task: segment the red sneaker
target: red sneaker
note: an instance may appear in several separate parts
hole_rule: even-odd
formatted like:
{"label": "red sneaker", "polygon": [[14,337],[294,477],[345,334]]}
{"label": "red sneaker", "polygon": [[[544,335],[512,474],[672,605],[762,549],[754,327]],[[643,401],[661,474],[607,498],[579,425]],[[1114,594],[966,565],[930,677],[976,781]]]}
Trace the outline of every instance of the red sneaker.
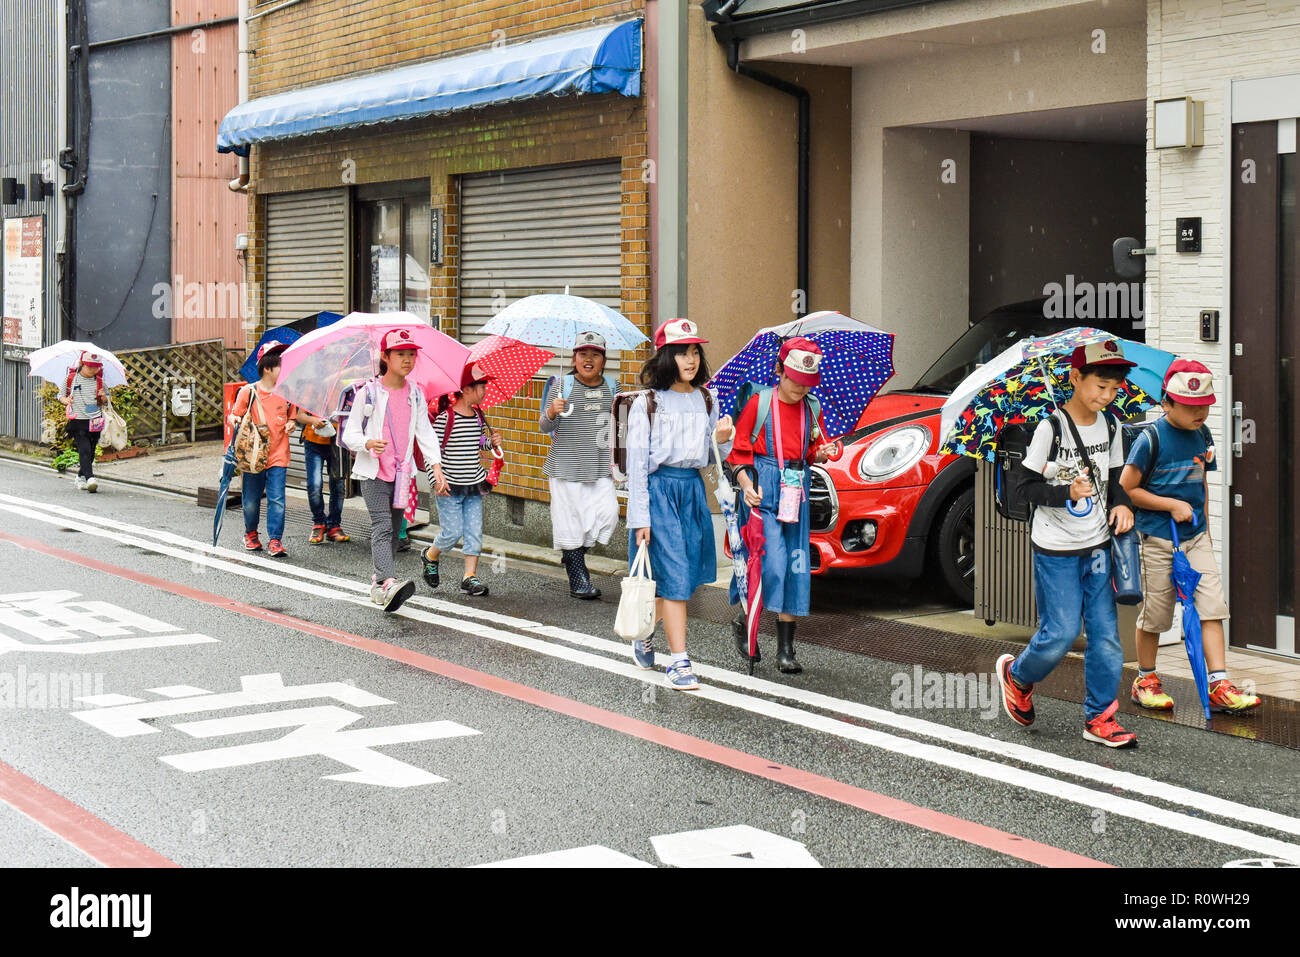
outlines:
{"label": "red sneaker", "polygon": [[288,552],[284,547],[280,539],[270,539],[268,546],[268,556],[277,558],[288,557]]}
{"label": "red sneaker", "polygon": [[1023,726],[1030,726],[1036,718],[1032,700],[1032,686],[1022,689],[1011,679],[1010,668],[1015,656],[1005,653],[996,661],[995,670],[1001,686],[1004,709],[1012,719]]}
{"label": "red sneaker", "polygon": [[324,525],[313,525],[312,533],[307,542],[312,545],[317,545],[322,543],[325,539],[326,529]]}
{"label": "red sneaker", "polygon": [[332,542],[346,542],[350,541],[350,537],[347,533],[343,531],[341,527],[336,526],[328,529],[326,536]]}
{"label": "red sneaker", "polygon": [[255,530],[251,532],[247,532],[244,538],[244,546],[247,551],[256,551],[261,550],[262,546],[259,540],[258,534]]}
{"label": "red sneaker", "polygon": [[1085,723],[1083,737],[1087,740],[1105,745],[1112,748],[1135,748],[1138,744],[1136,734],[1124,730],[1113,718],[1118,709],[1117,699],[1103,712],[1095,718]]}

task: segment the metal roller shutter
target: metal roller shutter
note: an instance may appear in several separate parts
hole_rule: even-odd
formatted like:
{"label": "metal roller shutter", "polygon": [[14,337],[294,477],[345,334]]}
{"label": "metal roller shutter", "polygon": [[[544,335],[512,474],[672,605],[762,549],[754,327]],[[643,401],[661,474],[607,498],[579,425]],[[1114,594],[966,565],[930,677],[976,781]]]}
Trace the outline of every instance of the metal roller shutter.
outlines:
{"label": "metal roller shutter", "polygon": [[323,310],[347,313],[348,299],[347,263],[348,211],[348,191],[343,189],[267,195],[267,252],[265,312],[268,329]]}
{"label": "metal roller shutter", "polygon": [[[482,338],[481,329],[504,305],[531,294],[571,292],[621,311],[621,161],[464,176],[461,183],[460,238],[460,339],[468,345]],[[548,375],[569,364],[563,355],[539,374]],[[606,370],[613,372],[618,368],[617,353],[610,352]]]}

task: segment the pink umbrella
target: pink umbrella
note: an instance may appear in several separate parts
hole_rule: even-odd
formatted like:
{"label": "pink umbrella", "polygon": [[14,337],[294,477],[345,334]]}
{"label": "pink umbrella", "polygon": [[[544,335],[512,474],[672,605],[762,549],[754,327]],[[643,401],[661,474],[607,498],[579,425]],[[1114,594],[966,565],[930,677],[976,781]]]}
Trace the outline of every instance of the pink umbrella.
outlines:
{"label": "pink umbrella", "polygon": [[352,313],[337,322],[304,335],[283,352],[275,393],[318,416],[327,417],[337,409],[341,390],[351,382],[377,375],[382,335],[392,329],[408,329],[419,348],[415,367],[408,379],[419,385],[428,398],[459,390],[463,370],[470,354],[467,347],[432,327],[426,320],[406,312],[373,314]]}
{"label": "pink umbrella", "polygon": [[484,409],[509,401],[544,364],[554,358],[554,354],[538,347],[513,339],[502,336],[492,335],[474,344],[470,349],[470,361],[477,363],[483,372],[492,378],[487,384],[485,396],[479,407]]}
{"label": "pink umbrella", "polygon": [[748,520],[741,530],[741,534],[747,554],[747,600],[746,604],[749,665],[749,674],[753,673],[754,661],[757,655],[757,640],[760,616],[762,609],[762,561],[765,550],[765,538],[762,513],[758,508],[751,509]]}

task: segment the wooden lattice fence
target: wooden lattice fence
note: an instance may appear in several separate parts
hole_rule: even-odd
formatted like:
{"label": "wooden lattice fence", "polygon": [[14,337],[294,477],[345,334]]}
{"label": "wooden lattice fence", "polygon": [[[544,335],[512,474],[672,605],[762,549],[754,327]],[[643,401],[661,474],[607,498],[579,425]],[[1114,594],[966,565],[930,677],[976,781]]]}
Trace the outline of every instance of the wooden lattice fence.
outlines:
{"label": "wooden lattice fence", "polygon": [[166,377],[179,378],[192,377],[195,381],[195,401],[198,428],[221,426],[223,418],[223,384],[231,371],[227,364],[226,351],[223,339],[184,343],[155,348],[114,351],[127,370],[128,383],[140,398],[139,410],[130,428],[132,438],[157,437],[161,432],[161,416],[165,401],[169,410],[168,431],[188,431],[190,419],[170,415],[170,387],[181,382],[163,384]]}

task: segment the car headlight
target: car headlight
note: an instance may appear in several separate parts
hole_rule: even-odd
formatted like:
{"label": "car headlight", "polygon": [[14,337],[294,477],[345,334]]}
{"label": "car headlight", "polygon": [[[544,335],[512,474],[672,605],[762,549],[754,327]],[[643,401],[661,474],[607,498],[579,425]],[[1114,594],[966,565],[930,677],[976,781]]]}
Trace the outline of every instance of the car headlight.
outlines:
{"label": "car headlight", "polygon": [[931,446],[932,434],[927,427],[917,424],[911,424],[894,429],[871,443],[858,460],[857,469],[859,476],[866,482],[882,482],[893,478],[914,467]]}

